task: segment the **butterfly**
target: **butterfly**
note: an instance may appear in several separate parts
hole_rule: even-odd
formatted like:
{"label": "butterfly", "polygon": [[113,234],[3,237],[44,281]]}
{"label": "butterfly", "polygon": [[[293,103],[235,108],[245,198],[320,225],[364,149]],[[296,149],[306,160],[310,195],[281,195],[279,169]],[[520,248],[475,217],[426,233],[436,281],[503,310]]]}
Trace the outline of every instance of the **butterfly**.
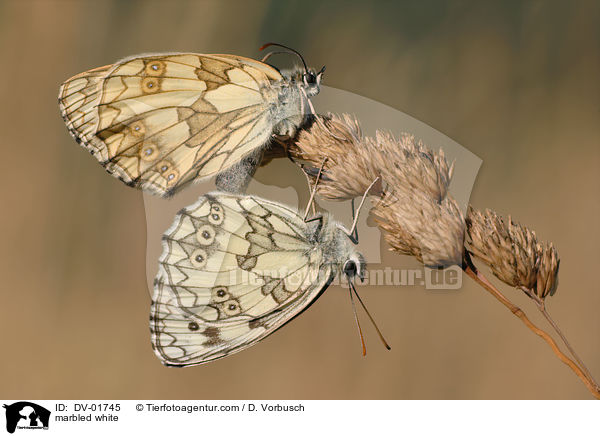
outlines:
{"label": "butterfly", "polygon": [[[324,67],[318,72],[309,69],[299,52],[279,44],[269,43],[260,49],[273,45],[282,47],[299,56],[304,68],[284,74],[267,63],[235,55],[179,53],[147,54],[130,57],[113,64],[86,71],[65,81],[59,89],[59,105],[62,116],[72,136],[100,162],[108,172],[128,185],[162,196],[169,196],[193,181],[221,174],[217,184],[222,189],[235,192],[244,190],[273,135],[291,137],[314,111],[310,99],[319,92]],[[283,52],[272,52],[263,57],[265,62],[270,55]]]}
{"label": "butterfly", "polygon": [[159,270],[155,280],[150,315],[151,342],[155,353],[166,366],[185,366],[201,364],[230,355],[249,347],[271,334],[305,310],[323,293],[336,276],[343,273],[351,284],[355,277],[363,279],[366,269],[365,259],[356,249],[350,232],[325,213],[307,220],[286,206],[256,196],[214,192],[200,197],[197,202],[180,211],[162,238],[163,251],[159,259]]}

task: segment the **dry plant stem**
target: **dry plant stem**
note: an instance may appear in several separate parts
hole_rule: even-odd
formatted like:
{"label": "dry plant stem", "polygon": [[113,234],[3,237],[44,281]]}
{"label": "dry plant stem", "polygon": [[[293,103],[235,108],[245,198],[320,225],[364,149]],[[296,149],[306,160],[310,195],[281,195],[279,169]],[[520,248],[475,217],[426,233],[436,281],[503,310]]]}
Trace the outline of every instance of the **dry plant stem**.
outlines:
{"label": "dry plant stem", "polygon": [[465,253],[465,260],[463,263],[463,271],[479,284],[503,304],[529,328],[533,332],[546,341],[560,360],[572,369],[575,373],[583,382],[595,398],[600,399],[600,391],[593,381],[591,381],[577,365],[568,357],[562,352],[554,340],[544,331],[533,324],[522,310],[511,302],[497,289],[490,283],[484,275],[479,272],[473,264],[468,253]]}
{"label": "dry plant stem", "polygon": [[538,309],[553,328],[559,336],[586,376],[595,386],[598,391],[600,387],[594,378],[591,373],[570,344],[566,337],[562,332],[557,324],[550,315],[545,306],[545,301],[538,297],[528,289],[522,286],[520,288],[534,301]]}

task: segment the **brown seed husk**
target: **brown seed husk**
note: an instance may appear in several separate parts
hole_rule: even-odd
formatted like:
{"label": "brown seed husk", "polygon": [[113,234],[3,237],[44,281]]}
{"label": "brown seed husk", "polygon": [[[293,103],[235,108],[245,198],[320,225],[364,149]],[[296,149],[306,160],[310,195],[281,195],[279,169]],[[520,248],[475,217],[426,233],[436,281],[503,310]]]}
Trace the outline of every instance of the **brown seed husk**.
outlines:
{"label": "brown seed husk", "polygon": [[370,156],[364,153],[363,139],[361,130],[357,120],[347,115],[340,116],[330,115],[325,117],[321,116],[307,129],[301,130],[295,142],[288,149],[291,156],[296,161],[301,162],[305,170],[314,180],[324,160],[323,175],[319,181],[318,192],[322,197],[333,200],[345,200],[361,196],[372,182],[379,176],[379,168],[385,163],[378,159],[380,155]]}
{"label": "brown seed husk", "polygon": [[371,210],[379,227],[384,231],[384,238],[394,251],[404,254],[412,255],[425,265],[432,268],[443,267],[462,264],[464,244],[464,218],[455,200],[450,195],[440,202],[432,198],[426,193],[416,190],[408,194],[404,191],[393,200],[388,197],[377,202]]}
{"label": "brown seed husk", "polygon": [[523,287],[528,289],[541,299],[556,292],[558,281],[559,260],[557,251],[552,243],[542,243],[538,242],[535,232],[522,225],[514,223],[509,215],[508,222],[494,212],[488,209],[482,212],[470,207],[468,213],[466,221],[469,240],[469,247],[473,254],[487,264],[494,274],[501,280],[514,287]]}

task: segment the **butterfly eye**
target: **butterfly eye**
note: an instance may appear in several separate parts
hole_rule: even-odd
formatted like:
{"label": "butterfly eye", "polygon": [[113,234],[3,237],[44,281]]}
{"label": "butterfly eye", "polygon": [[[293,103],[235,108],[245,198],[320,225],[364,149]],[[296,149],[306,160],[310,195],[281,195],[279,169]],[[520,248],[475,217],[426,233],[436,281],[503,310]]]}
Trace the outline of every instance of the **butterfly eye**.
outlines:
{"label": "butterfly eye", "polygon": [[344,273],[348,278],[352,278],[356,276],[357,272],[357,267],[356,263],[352,260],[348,260],[344,265],[343,270]]}
{"label": "butterfly eye", "polygon": [[306,72],[303,76],[304,83],[307,85],[311,85],[316,83],[317,79],[315,74],[311,72]]}

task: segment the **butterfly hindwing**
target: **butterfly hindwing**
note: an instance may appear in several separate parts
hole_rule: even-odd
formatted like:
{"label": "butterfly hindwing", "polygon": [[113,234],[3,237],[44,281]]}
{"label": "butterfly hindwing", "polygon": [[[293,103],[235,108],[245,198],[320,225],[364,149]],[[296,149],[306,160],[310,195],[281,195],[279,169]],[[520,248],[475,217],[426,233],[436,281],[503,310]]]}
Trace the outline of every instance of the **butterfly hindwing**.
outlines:
{"label": "butterfly hindwing", "polygon": [[309,240],[310,228],[297,213],[281,205],[255,197],[221,193],[204,195],[193,205],[181,211],[163,237],[163,252],[159,261],[159,271],[156,279],[151,312],[152,343],[156,353],[164,364],[182,366],[202,363],[232,354],[250,346],[276,330],[308,306],[323,291],[332,275],[331,265],[324,265],[321,248]]}
{"label": "butterfly hindwing", "polygon": [[266,145],[278,120],[273,118],[272,107],[277,104],[283,78],[278,71],[266,64],[250,59],[232,55],[159,54],[137,56],[74,76],[62,85],[59,94],[59,104],[62,115],[72,135],[101,162],[108,171],[128,184],[161,195],[169,195],[195,179],[212,176],[232,166],[254,151]]}

